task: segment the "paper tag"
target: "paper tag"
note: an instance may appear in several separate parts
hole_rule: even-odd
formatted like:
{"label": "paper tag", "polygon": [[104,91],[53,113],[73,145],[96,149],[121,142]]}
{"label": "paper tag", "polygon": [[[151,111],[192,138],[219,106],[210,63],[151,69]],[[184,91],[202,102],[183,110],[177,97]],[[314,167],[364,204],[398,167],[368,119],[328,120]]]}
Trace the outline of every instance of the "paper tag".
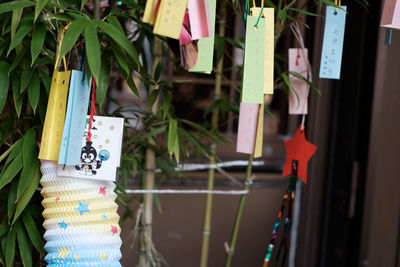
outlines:
{"label": "paper tag", "polygon": [[380,25],[383,27],[400,29],[400,1],[396,0],[386,0],[385,3],[383,11]]}
{"label": "paper tag", "polygon": [[258,17],[254,16],[247,16],[245,51],[244,67],[243,86],[242,91],[241,102],[248,103],[256,103],[260,104],[263,103],[264,73],[264,58],[265,36],[265,19],[261,17],[256,28]]}
{"label": "paper tag", "polygon": [[[289,73],[290,82],[293,88],[297,92],[290,92],[289,99],[289,114],[307,114],[308,108],[308,93],[309,87],[307,82]],[[307,62],[308,54],[308,49],[289,48],[289,72],[293,72],[297,73],[302,76],[306,79],[309,79],[308,74]]]}
{"label": "paper tag", "polygon": [[190,25],[192,40],[197,40],[201,38],[205,38],[210,36],[211,31],[210,22],[210,16],[209,11],[208,0],[188,0],[188,6]]}
{"label": "paper tag", "polygon": [[54,71],[50,91],[43,130],[39,155],[38,159],[58,161],[58,160],[63,131],[65,117],[68,89],[71,71],[62,72]]}
{"label": "paper tag", "polygon": [[327,6],[326,13],[326,18],[322,50],[320,67],[319,78],[336,79],[340,79],[341,66],[342,58],[343,46],[345,27],[346,14],[347,6],[341,6],[344,10],[337,8],[337,13],[335,13],[335,9],[331,6]]}
{"label": "paper tag", "polygon": [[147,23],[154,24],[154,21],[153,23],[149,23],[151,22],[153,17],[154,17],[154,12],[156,4],[156,0],[147,0],[145,7],[144,13],[142,21]]}
{"label": "paper tag", "polygon": [[154,29],[154,33],[160,35],[166,36],[175,39],[179,39],[182,25],[187,5],[187,0],[162,0],[160,5],[155,24]]}
{"label": "paper tag", "polygon": [[258,158],[262,156],[263,144],[264,116],[264,103],[260,105],[259,104],[258,120],[257,125],[256,138],[254,152],[254,158]]}
{"label": "paper tag", "polygon": [[[263,15],[265,19],[265,40],[264,63],[264,94],[273,94],[274,82],[274,27],[275,23],[274,14],[274,8],[263,8]],[[258,17],[262,9],[258,7],[254,7],[251,9],[253,15]]]}
{"label": "paper tag", "polygon": [[258,120],[258,116],[260,105],[253,103],[240,103],[239,121],[238,126],[237,143],[237,147],[236,151],[241,153],[252,154],[254,153],[255,144],[257,127]]}
{"label": "paper tag", "polygon": [[[68,166],[58,165],[58,175],[60,176],[81,178],[101,180],[114,181],[116,180],[116,171],[120,164],[121,156],[121,148],[123,132],[123,118],[108,117],[100,116],[94,116],[91,132],[92,134],[91,142],[87,141],[86,137],[88,130],[88,123],[86,124],[85,135],[81,137],[82,142],[80,158],[80,163],[75,166]],[[89,116],[87,116],[87,123],[89,120]]]}
{"label": "paper tag", "polygon": [[214,45],[215,22],[216,10],[216,0],[209,0],[210,27],[210,37],[200,39],[197,44],[198,48],[198,56],[197,61],[194,67],[189,70],[189,72],[196,72],[210,74],[212,70],[213,65]]}
{"label": "paper tag", "polygon": [[58,164],[64,164],[70,166],[79,164],[81,151],[81,137],[83,136],[85,127],[87,113],[88,109],[91,84],[91,79],[89,85],[87,82],[85,73],[81,71],[72,70],[69,93],[67,109],[61,146],[59,155]]}

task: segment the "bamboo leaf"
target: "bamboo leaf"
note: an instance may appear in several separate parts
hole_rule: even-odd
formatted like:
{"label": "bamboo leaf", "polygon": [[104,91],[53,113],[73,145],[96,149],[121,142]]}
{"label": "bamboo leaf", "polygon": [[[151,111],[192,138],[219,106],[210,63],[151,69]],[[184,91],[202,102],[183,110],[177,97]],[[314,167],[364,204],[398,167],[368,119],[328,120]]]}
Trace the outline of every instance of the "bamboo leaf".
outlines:
{"label": "bamboo leaf", "polygon": [[6,102],[7,97],[9,88],[9,80],[8,70],[10,66],[7,62],[3,61],[0,61],[0,113],[1,113],[3,109]]}
{"label": "bamboo leaf", "polygon": [[34,17],[34,21],[36,21],[39,15],[48,2],[50,0],[37,0],[36,4]]}
{"label": "bamboo leaf", "polygon": [[101,109],[102,106],[108,89],[112,61],[111,60],[111,54],[107,52],[104,52],[102,58],[102,63],[100,69],[100,71],[99,80],[96,80],[97,84],[96,93],[96,100]]}
{"label": "bamboo leaf", "polygon": [[20,93],[22,94],[30,82],[33,75],[33,68],[27,67],[29,68],[25,68],[23,71],[21,79],[21,84]]}
{"label": "bamboo leaf", "polygon": [[125,35],[125,33],[120,23],[116,17],[112,15],[108,15],[110,16],[107,16],[107,21],[120,31],[121,33]]}
{"label": "bamboo leaf", "polygon": [[6,242],[6,248],[5,255],[6,263],[6,267],[12,267],[14,264],[15,253],[16,241],[16,234],[15,229],[12,229],[12,230],[8,232]]}
{"label": "bamboo leaf", "polygon": [[139,57],[135,48],[125,35],[120,32],[116,27],[109,23],[99,20],[95,20],[96,24],[109,36],[122,48],[124,49],[137,66],[139,66]]}
{"label": "bamboo leaf", "polygon": [[44,70],[42,68],[38,68],[39,73],[40,77],[40,79],[46,90],[47,94],[49,94],[51,83],[51,78],[49,74]]}
{"label": "bamboo leaf", "polygon": [[151,108],[154,104],[158,97],[160,92],[160,90],[152,90],[150,93],[149,97],[148,98],[147,108],[150,109],[151,109]]}
{"label": "bamboo leaf", "polygon": [[13,144],[13,148],[7,159],[6,163],[4,164],[7,165],[12,161],[15,157],[21,153],[23,142],[23,138],[22,138],[18,140]]}
{"label": "bamboo leaf", "polygon": [[14,180],[11,185],[8,196],[7,209],[8,219],[10,222],[13,214],[14,214],[15,208],[15,204],[17,196],[17,191],[18,181],[16,180]]}
{"label": "bamboo leaf", "polygon": [[287,74],[286,73],[282,73],[282,77],[284,81],[284,82],[287,86],[290,89],[288,90],[294,92],[294,93],[296,96],[297,102],[299,106],[300,100],[299,96],[297,92],[297,91],[293,89],[295,88],[293,88],[289,78]]}
{"label": "bamboo leaf", "polygon": [[31,66],[34,62],[40,53],[43,47],[47,29],[46,25],[42,23],[36,23],[34,29],[31,42],[31,55],[32,61]]}
{"label": "bamboo leaf", "polygon": [[0,178],[0,189],[1,189],[6,185],[12,181],[12,180],[22,168],[22,158],[21,154],[18,154],[15,158],[10,164],[4,172],[2,176]]}
{"label": "bamboo leaf", "polygon": [[21,43],[21,42],[27,34],[31,31],[33,24],[29,23],[25,23],[19,28],[11,42],[7,55],[8,56],[11,51],[19,44]]}
{"label": "bamboo leaf", "polygon": [[85,5],[88,1],[89,0],[82,0],[81,5],[81,11]]}
{"label": "bamboo leaf", "polygon": [[17,234],[17,238],[20,252],[20,254],[24,267],[32,267],[32,258],[30,246],[23,226],[21,221],[19,221],[15,226],[15,230]]}
{"label": "bamboo leaf", "polygon": [[175,154],[176,161],[179,162],[179,141],[177,124],[177,120],[171,118],[169,121],[168,134],[167,143],[168,151],[171,158],[173,154]]}
{"label": "bamboo leaf", "polygon": [[33,175],[37,164],[36,137],[36,131],[31,127],[26,133],[23,139],[23,146],[22,153],[23,167],[19,181],[17,195],[18,200],[22,194],[26,189]]}
{"label": "bamboo leaf", "polygon": [[154,80],[157,82],[159,80],[161,72],[163,71],[163,67],[162,60],[160,59],[156,66],[154,73]]}
{"label": "bamboo leaf", "polygon": [[14,105],[19,119],[21,113],[23,101],[23,97],[20,93],[20,81],[16,75],[12,73],[11,77],[13,90],[13,93]]}
{"label": "bamboo leaf", "polygon": [[34,112],[35,113],[37,105],[39,101],[40,93],[40,83],[37,72],[33,74],[30,84],[28,86],[28,98],[32,108]]}
{"label": "bamboo leaf", "polygon": [[204,147],[202,145],[200,141],[198,140],[191,134],[187,131],[182,128],[179,128],[179,131],[195,146],[199,151],[203,153],[204,156],[209,157],[211,153]]}
{"label": "bamboo leaf", "polygon": [[34,173],[27,187],[27,188],[18,200],[14,217],[12,224],[17,220],[19,216],[23,211],[31,199],[36,190],[37,187],[39,183],[40,177],[39,163],[37,163],[35,168]]}
{"label": "bamboo leaf", "polygon": [[90,22],[87,26],[84,33],[86,40],[86,44],[89,49],[86,50],[87,58],[91,72],[94,76],[97,82],[99,80],[100,70],[101,61],[100,58],[100,46],[97,34],[97,31],[94,22]]}
{"label": "bamboo leaf", "polygon": [[20,8],[12,11],[11,28],[11,40],[13,40],[19,24],[21,19],[23,9],[21,8]]}
{"label": "bamboo leaf", "polygon": [[61,46],[60,53],[60,58],[61,58],[67,54],[72,48],[80,35],[90,22],[86,17],[82,17],[72,22],[65,33],[63,41]]}
{"label": "bamboo leaf", "polygon": [[46,253],[43,247],[43,240],[37,228],[34,220],[29,212],[25,211],[21,216],[26,229],[30,239],[32,243],[37,250],[39,252],[43,255],[46,254]]}
{"label": "bamboo leaf", "polygon": [[21,51],[18,52],[16,56],[11,65],[8,72],[10,74],[18,65],[22,60],[24,57],[25,59],[25,55],[28,50],[27,51],[26,47],[23,47]]}
{"label": "bamboo leaf", "polygon": [[29,1],[19,0],[17,1],[12,1],[1,4],[0,5],[0,14],[2,14],[16,9],[30,7],[30,6],[34,6],[36,4],[32,1]]}

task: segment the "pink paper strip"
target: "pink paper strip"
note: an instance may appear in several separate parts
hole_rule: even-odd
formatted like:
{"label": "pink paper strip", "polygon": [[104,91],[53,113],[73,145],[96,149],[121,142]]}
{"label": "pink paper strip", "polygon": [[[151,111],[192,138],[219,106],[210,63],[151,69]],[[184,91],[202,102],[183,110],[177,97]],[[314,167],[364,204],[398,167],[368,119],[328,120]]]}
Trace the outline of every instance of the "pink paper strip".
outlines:
{"label": "pink paper strip", "polygon": [[[307,114],[308,108],[308,86],[307,82],[290,74],[289,76],[292,87],[297,92],[298,98],[294,92],[291,92],[289,96],[289,114]],[[289,48],[289,72],[294,72],[306,78],[307,78],[307,62],[303,56],[301,49],[293,48]],[[308,49],[304,49],[304,56],[308,59]]]}
{"label": "pink paper strip", "polygon": [[252,154],[254,153],[254,149],[255,145],[259,108],[260,104],[250,103],[240,103],[239,122],[238,128],[237,143],[237,147],[236,151],[241,153]]}
{"label": "pink paper strip", "polygon": [[394,28],[400,29],[400,1],[398,0],[386,0],[382,15],[381,22],[381,26],[385,27]]}
{"label": "pink paper strip", "polygon": [[211,32],[210,21],[209,7],[208,0],[188,0],[188,7],[190,24],[191,34],[193,40],[197,40],[203,38],[209,37]]}

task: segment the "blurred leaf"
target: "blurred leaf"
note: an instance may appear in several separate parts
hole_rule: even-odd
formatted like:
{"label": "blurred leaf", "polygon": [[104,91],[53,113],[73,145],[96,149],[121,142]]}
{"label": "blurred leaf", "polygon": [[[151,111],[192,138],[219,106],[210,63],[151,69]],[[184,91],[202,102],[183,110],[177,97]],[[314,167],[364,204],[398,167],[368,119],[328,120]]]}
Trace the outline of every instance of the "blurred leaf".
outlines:
{"label": "blurred leaf", "polygon": [[82,10],[84,6],[85,6],[88,1],[89,0],[82,0],[81,5],[81,10]]}
{"label": "blurred leaf", "polygon": [[22,94],[28,85],[31,80],[33,73],[34,69],[29,67],[24,69],[21,78],[21,83],[20,94]]}
{"label": "blurred leaf", "polygon": [[23,24],[16,33],[10,45],[7,55],[8,56],[11,51],[19,44],[21,43],[21,42],[24,38],[31,30],[33,26],[33,24],[25,23],[27,24]]}
{"label": "blurred leaf", "polygon": [[40,79],[46,90],[46,91],[48,95],[50,90],[51,84],[51,78],[49,74],[44,70],[41,68],[37,68],[39,72]]}
{"label": "blurred leaf", "polygon": [[182,128],[179,128],[179,131],[195,146],[204,156],[209,157],[211,153],[209,152],[211,151],[207,151],[207,148],[201,144],[202,143],[191,134],[187,131]]}
{"label": "blurred leaf", "polygon": [[100,56],[100,46],[97,34],[97,31],[94,22],[90,22],[85,29],[84,35],[86,39],[86,45],[89,49],[86,49],[87,58],[91,72],[97,81],[99,80],[100,70],[101,61]]}
{"label": "blurred leaf", "polygon": [[18,200],[16,209],[13,221],[13,225],[16,220],[17,220],[19,216],[23,211],[31,199],[36,190],[39,183],[40,177],[39,163],[37,163],[32,178],[29,183],[26,189]]}
{"label": "blurred leaf", "polygon": [[31,214],[26,211],[21,215],[21,217],[26,229],[32,243],[37,250],[38,251],[43,255],[47,254],[46,253],[43,247],[43,241],[42,237],[37,228],[34,220],[31,215]]}
{"label": "blurred leaf", "polygon": [[90,22],[86,17],[82,17],[78,19],[74,21],[73,21],[66,31],[64,37],[61,47],[60,52],[60,59],[64,56],[71,50],[79,36],[89,23]]}
{"label": "blurred leaf", "polygon": [[30,245],[23,226],[21,221],[19,221],[15,226],[15,230],[17,233],[17,238],[21,257],[24,267],[32,267],[32,257],[31,252]]}
{"label": "blurred leaf", "polygon": [[10,66],[7,62],[4,61],[0,61],[0,113],[1,113],[3,109],[7,98],[9,87],[9,80],[8,70]]}
{"label": "blurred leaf", "polygon": [[8,73],[10,74],[18,65],[22,60],[23,59],[25,58],[26,52],[29,50],[25,47],[23,47],[21,51],[18,53],[17,54],[10,67]]}
{"label": "blurred leaf", "polygon": [[20,177],[18,187],[17,199],[19,199],[22,194],[26,189],[34,173],[37,162],[36,139],[36,131],[31,127],[26,133],[23,139],[23,147],[22,152],[23,168]]}
{"label": "blurred leaf", "polygon": [[22,155],[20,154],[19,153],[6,169],[3,174],[0,178],[0,189],[1,189],[6,185],[12,181],[12,180],[22,168]]}
{"label": "blurred leaf", "polygon": [[224,39],[234,47],[241,49],[244,49],[242,45],[231,38],[227,37],[224,37]]}
{"label": "blurred leaf", "polygon": [[16,234],[15,229],[11,229],[11,231],[9,231],[7,235],[6,246],[5,259],[6,257],[6,267],[10,267],[14,265],[15,252],[16,242]]}
{"label": "blurred leaf", "polygon": [[156,66],[154,73],[154,80],[157,82],[158,81],[163,70],[163,67],[162,60],[160,59]]}
{"label": "blurred leaf", "polygon": [[10,230],[7,220],[5,216],[2,220],[2,221],[0,225],[0,236],[2,236],[9,232],[9,228]]}
{"label": "blurred leaf", "polygon": [[32,108],[34,112],[35,113],[37,105],[39,101],[40,93],[40,81],[38,77],[38,74],[35,72],[32,77],[31,80],[31,81],[28,86],[28,98]]}
{"label": "blurred leaf", "polygon": [[107,16],[107,21],[111,24],[123,34],[125,35],[125,33],[120,23],[116,17],[112,15],[108,15],[110,16]]}
{"label": "blurred leaf", "polygon": [[17,196],[17,192],[18,180],[14,180],[11,185],[8,196],[7,209],[8,218],[9,222],[10,222],[15,210],[15,204]]}
{"label": "blurred leaf", "polygon": [[139,57],[135,48],[128,38],[123,34],[114,26],[113,25],[100,20],[94,20],[99,27],[109,36],[122,48],[127,52],[131,59],[135,62],[136,66],[139,66]]}
{"label": "blurred leaf", "polygon": [[28,7],[33,6],[36,4],[32,1],[19,0],[17,1],[12,1],[1,4],[0,5],[0,14],[5,13],[11,11],[15,9]]}
{"label": "blurred leaf", "polygon": [[6,163],[4,164],[6,165],[12,161],[15,157],[21,153],[22,149],[23,142],[23,138],[22,138],[18,140],[13,144],[13,148],[7,159]]}
{"label": "blurred leaf", "polygon": [[217,58],[217,62],[219,62],[222,57],[224,49],[224,38],[219,36],[216,36],[215,41]]}
{"label": "blurred leaf", "polygon": [[21,113],[22,106],[23,102],[23,97],[20,93],[20,79],[14,74],[12,74],[11,77],[12,84],[13,90],[13,96],[15,109],[17,113],[18,117],[20,117]]}
{"label": "blurred leaf", "polygon": [[46,35],[47,28],[45,24],[41,23],[36,23],[34,29],[31,42],[31,53],[32,61],[31,65],[33,65],[34,62],[40,53],[44,44],[44,42]]}
{"label": "blurred leaf", "polygon": [[160,90],[152,90],[150,93],[150,94],[148,98],[147,108],[150,110],[156,101],[158,96],[159,96]]}
{"label": "blurred leaf", "polygon": [[169,115],[170,110],[169,110],[171,105],[171,101],[170,99],[169,92],[167,91],[163,91],[163,99],[162,103],[163,117],[164,121],[166,117],[167,115],[168,113]]}
{"label": "blurred leaf", "polygon": [[174,153],[177,162],[179,162],[179,140],[177,128],[177,122],[176,120],[171,118],[169,121],[168,134],[167,141],[168,151],[171,158]]}
{"label": "blurred leaf", "polygon": [[107,52],[104,52],[102,58],[102,62],[100,70],[99,80],[96,80],[97,84],[96,93],[96,100],[99,106],[102,107],[104,100],[105,97],[107,93],[108,88],[112,61],[111,60],[111,54]]}
{"label": "blurred leaf", "polygon": [[37,0],[35,10],[34,17],[34,21],[36,21],[39,15],[48,2],[50,0]]}
{"label": "blurred leaf", "polygon": [[299,106],[300,100],[299,96],[295,89],[293,88],[289,78],[286,73],[282,73],[282,77],[284,81],[284,82],[287,86],[289,88],[289,92],[294,92],[294,93],[296,96],[297,102]]}
{"label": "blurred leaf", "polygon": [[15,35],[16,32],[21,19],[22,14],[23,10],[22,8],[18,8],[20,9],[15,9],[12,11],[11,28],[11,42],[14,39]]}

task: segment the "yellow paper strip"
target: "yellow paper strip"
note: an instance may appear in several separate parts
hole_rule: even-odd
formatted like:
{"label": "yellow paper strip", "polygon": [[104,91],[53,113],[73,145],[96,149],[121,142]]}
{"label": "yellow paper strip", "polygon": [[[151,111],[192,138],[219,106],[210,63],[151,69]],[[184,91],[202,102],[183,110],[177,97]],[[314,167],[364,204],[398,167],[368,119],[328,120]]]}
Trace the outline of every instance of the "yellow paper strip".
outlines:
{"label": "yellow paper strip", "polygon": [[[274,25],[275,21],[274,16],[274,8],[263,8],[263,16],[265,19],[265,38],[264,61],[264,94],[273,94],[274,82]],[[260,12],[261,12],[261,8],[257,7],[252,7],[252,16],[259,16]]]}
{"label": "yellow paper strip", "polygon": [[258,117],[257,129],[256,134],[256,139],[254,153],[254,158],[258,158],[262,156],[263,144],[263,138],[264,118],[264,103],[260,105],[260,107]]}
{"label": "yellow paper strip", "polygon": [[160,35],[165,36],[176,39],[179,39],[184,17],[187,5],[187,0],[162,0],[157,16],[154,29],[154,33]]}
{"label": "yellow paper strip", "polygon": [[41,146],[39,155],[39,159],[56,161],[58,160],[64,125],[66,108],[67,96],[71,71],[66,71],[62,72],[54,71],[50,92],[41,141]]}
{"label": "yellow paper strip", "polygon": [[151,23],[152,20],[152,18],[154,22],[154,11],[156,0],[147,0],[145,7],[144,13],[142,21],[146,23],[155,24],[153,23],[155,22]]}

